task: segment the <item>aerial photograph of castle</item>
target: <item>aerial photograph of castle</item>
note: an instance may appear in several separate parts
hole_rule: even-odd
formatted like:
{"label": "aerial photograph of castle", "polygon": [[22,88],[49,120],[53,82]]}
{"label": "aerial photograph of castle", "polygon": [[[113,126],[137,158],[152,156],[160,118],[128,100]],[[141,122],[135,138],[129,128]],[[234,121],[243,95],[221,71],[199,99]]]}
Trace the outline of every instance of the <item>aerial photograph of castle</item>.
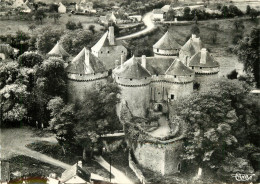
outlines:
{"label": "aerial photograph of castle", "polygon": [[260,183],[260,0],[0,0],[0,184],[217,184]]}

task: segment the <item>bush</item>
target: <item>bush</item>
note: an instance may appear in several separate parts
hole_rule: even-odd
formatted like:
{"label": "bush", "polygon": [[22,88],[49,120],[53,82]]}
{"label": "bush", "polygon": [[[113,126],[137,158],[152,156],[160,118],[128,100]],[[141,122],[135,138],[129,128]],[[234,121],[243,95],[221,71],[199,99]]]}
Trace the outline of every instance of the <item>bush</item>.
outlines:
{"label": "bush", "polygon": [[232,80],[233,79],[237,79],[238,73],[236,70],[231,71],[228,75],[227,73],[227,78]]}
{"label": "bush", "polygon": [[75,22],[69,21],[66,23],[66,28],[70,30],[82,29],[83,27],[81,22],[79,22],[76,24]]}

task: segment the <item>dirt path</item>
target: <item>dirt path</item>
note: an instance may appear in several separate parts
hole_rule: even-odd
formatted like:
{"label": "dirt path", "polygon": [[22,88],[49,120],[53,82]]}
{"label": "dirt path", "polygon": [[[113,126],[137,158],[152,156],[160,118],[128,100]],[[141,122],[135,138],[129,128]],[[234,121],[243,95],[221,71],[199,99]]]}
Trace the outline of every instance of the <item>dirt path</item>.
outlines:
{"label": "dirt path", "polygon": [[[133,184],[135,183],[122,172],[115,168],[116,167],[111,166],[111,172],[114,176],[115,178],[111,180],[111,182],[121,184]],[[96,161],[103,167],[108,171],[110,171],[110,165],[103,157],[99,156],[95,156]]]}

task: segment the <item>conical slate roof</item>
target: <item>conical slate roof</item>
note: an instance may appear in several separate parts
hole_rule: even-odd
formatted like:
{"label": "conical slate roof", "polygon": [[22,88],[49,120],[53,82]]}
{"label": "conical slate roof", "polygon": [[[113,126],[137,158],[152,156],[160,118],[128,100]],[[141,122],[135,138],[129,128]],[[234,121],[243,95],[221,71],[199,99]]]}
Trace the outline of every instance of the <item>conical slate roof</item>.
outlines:
{"label": "conical slate roof", "polygon": [[147,70],[143,67],[142,67],[140,63],[139,64],[137,60],[133,55],[133,57],[126,61],[123,65],[118,68],[117,67],[114,71],[115,73],[118,77],[127,78],[141,79],[142,78],[149,77],[151,76],[148,70]]}
{"label": "conical slate roof", "polygon": [[192,57],[190,60],[189,66],[207,67],[212,68],[220,66],[218,65],[220,64],[216,61],[214,59],[207,50],[206,53],[206,61],[207,62],[203,63],[200,62],[201,58],[201,51],[200,51],[193,56]]}
{"label": "conical slate roof", "polygon": [[57,42],[57,43],[53,48],[48,54],[49,55],[63,56],[64,57],[69,56],[69,55],[63,48],[59,42]]}
{"label": "conical slate roof", "polygon": [[173,37],[169,32],[168,30],[163,36],[157,43],[153,45],[153,48],[157,49],[168,50],[180,49],[181,47],[182,46],[178,43],[176,41]]}
{"label": "conical slate roof", "polygon": [[187,55],[191,57],[192,56],[201,50],[203,46],[203,43],[202,43],[200,38],[191,38],[182,46],[181,50]]}
{"label": "conical slate roof", "polygon": [[109,41],[107,37],[108,37],[108,30],[101,38],[91,49],[92,51],[96,51],[97,52],[104,46],[109,46]]}
{"label": "conical slate roof", "polygon": [[190,75],[194,74],[194,71],[185,66],[178,58],[176,58],[171,65],[167,70],[165,73],[167,75],[177,75],[179,76]]}
{"label": "conical slate roof", "polygon": [[106,71],[104,66],[102,62],[96,57],[88,50],[84,47],[81,51],[72,61],[68,66],[67,68],[67,72],[77,74],[89,74],[100,73]]}

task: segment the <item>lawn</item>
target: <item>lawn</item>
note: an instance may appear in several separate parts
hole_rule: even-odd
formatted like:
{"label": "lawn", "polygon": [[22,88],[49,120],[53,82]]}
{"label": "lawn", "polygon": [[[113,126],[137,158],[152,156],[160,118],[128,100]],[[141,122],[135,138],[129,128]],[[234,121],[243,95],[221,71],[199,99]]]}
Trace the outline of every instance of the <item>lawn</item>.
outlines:
{"label": "lawn", "polygon": [[32,34],[28,27],[31,23],[36,25],[36,30],[35,28],[34,32],[37,32],[37,30],[42,28],[46,26],[51,26],[54,28],[59,28],[64,29],[67,27],[65,26],[68,21],[72,21],[76,23],[81,22],[83,26],[84,29],[89,29],[87,28],[91,25],[95,25],[95,30],[98,31],[104,27],[97,23],[98,18],[97,17],[93,17],[80,15],[73,15],[69,16],[69,14],[61,14],[61,17],[56,24],[53,19],[49,18],[44,19],[42,26],[38,23],[34,21],[18,20],[20,19],[13,20],[12,17],[8,20],[0,20],[0,34],[3,35],[10,34],[14,34],[19,30]]}
{"label": "lawn", "polygon": [[10,173],[18,171],[21,172],[22,176],[35,176],[33,177],[49,176],[50,173],[56,173],[59,177],[64,170],[64,169],[42,162],[30,157],[19,155],[21,156],[16,156],[8,160],[10,165]]}

